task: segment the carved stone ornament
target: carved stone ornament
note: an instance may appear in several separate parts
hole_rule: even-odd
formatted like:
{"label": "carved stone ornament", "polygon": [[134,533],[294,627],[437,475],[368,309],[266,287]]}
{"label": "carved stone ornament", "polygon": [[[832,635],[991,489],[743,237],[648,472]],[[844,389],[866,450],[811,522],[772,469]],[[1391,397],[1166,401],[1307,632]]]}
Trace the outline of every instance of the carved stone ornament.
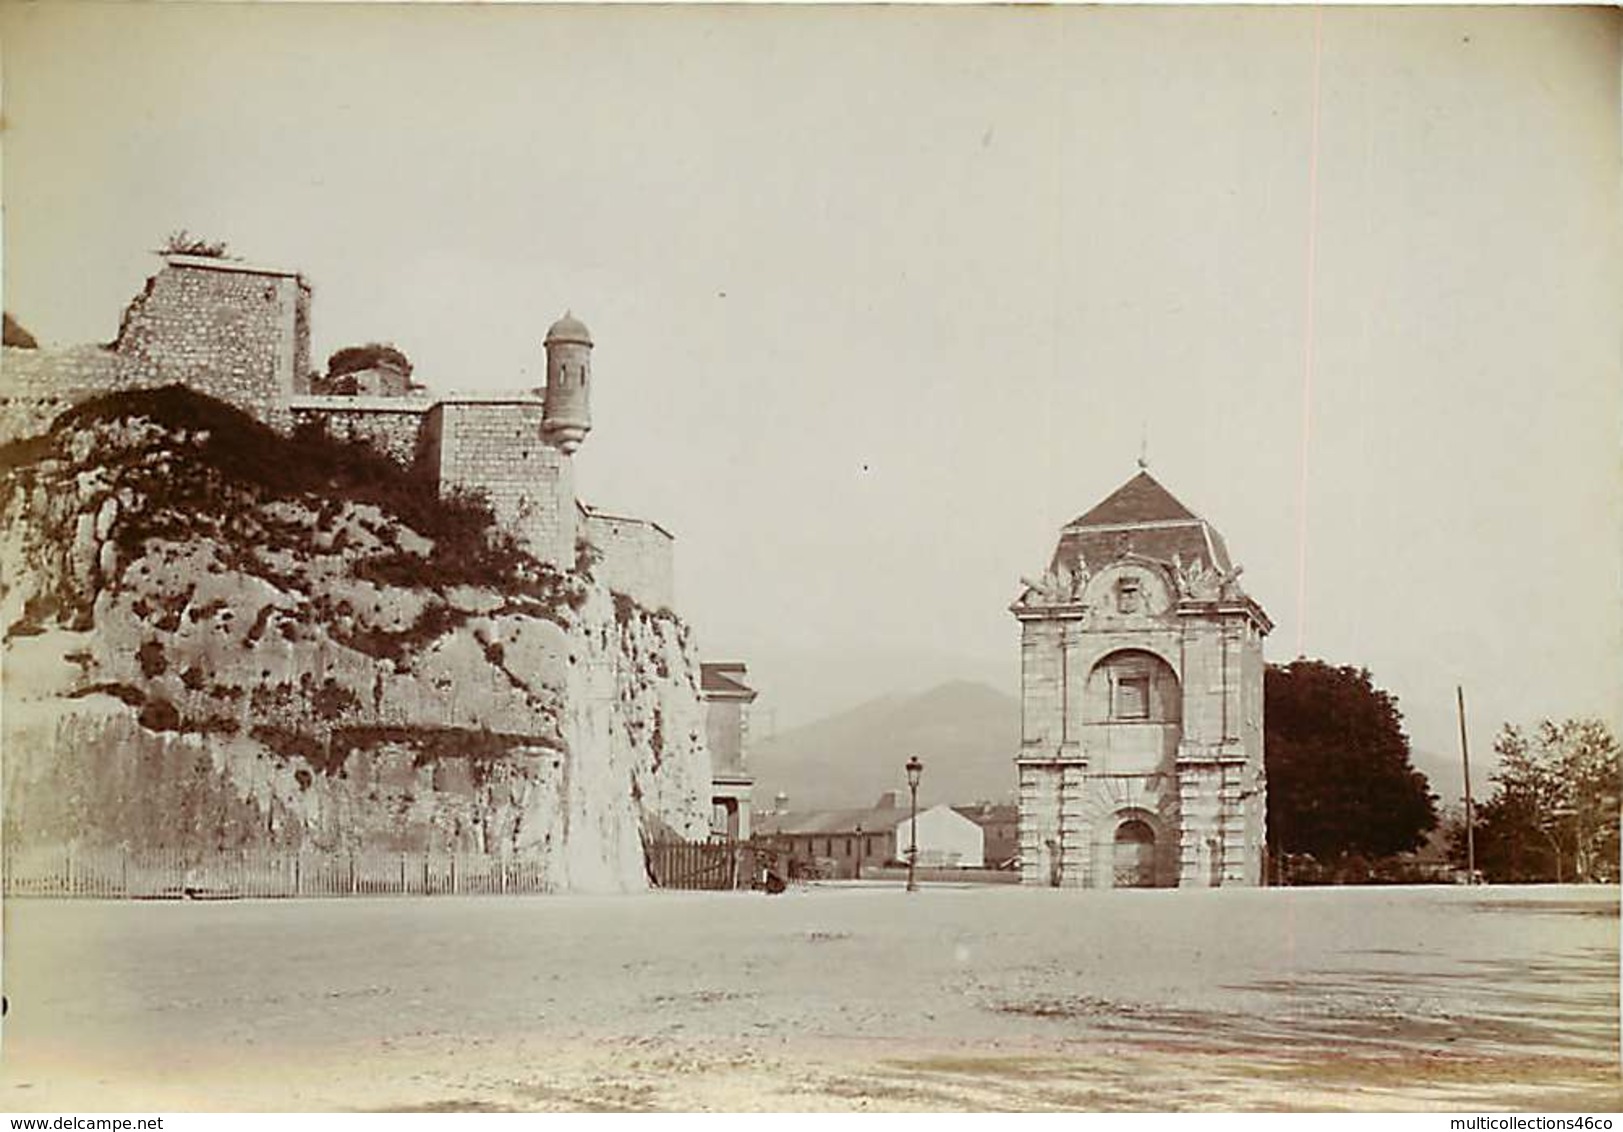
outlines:
{"label": "carved stone ornament", "polygon": [[1176,552],[1173,561],[1175,579],[1180,598],[1207,601],[1217,600],[1221,594],[1222,576],[1198,557],[1186,564]]}
{"label": "carved stone ornament", "polygon": [[1080,600],[1090,576],[1085,564],[1079,560],[1074,570],[1061,562],[1056,562],[1036,581],[1024,577],[1020,580],[1026,589],[1017,603],[1024,606],[1042,606],[1072,603]]}
{"label": "carved stone ornament", "polygon": [[1197,558],[1186,564],[1175,552],[1173,563],[1175,579],[1180,598],[1192,600],[1209,601],[1238,596],[1239,592],[1235,582],[1244,568],[1237,565],[1226,572],[1220,572]]}

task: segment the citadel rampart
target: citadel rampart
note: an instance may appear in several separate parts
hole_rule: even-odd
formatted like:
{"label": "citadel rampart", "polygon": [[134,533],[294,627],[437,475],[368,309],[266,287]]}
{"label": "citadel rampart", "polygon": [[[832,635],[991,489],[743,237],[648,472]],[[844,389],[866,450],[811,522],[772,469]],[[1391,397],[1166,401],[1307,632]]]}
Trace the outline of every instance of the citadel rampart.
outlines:
{"label": "citadel rampart", "polygon": [[294,427],[311,427],[323,430],[332,438],[367,446],[408,470],[416,466],[421,455],[423,428],[434,402],[429,399],[386,396],[312,396],[294,397],[289,404]]}
{"label": "citadel rampart", "polygon": [[309,389],[309,286],[297,273],[216,258],[173,255],[126,310],[115,349],[119,359],[120,380],[128,387],[181,383],[234,405],[279,428],[288,427],[288,400]]}
{"label": "citadel rampart", "polygon": [[438,402],[428,415],[423,444],[427,461],[443,493],[458,491],[484,494],[501,525],[531,548],[550,548],[541,556],[565,566],[573,562],[576,537],[576,515],[572,458],[543,440],[544,407],[542,400],[532,395],[495,395],[484,397],[461,395]]}
{"label": "citadel rampart", "polygon": [[600,557],[596,570],[596,577],[612,590],[633,595],[646,606],[656,609],[671,607],[674,602],[674,573],[673,536],[656,523],[646,520],[603,513],[589,508],[581,509],[587,540],[598,550]]}
{"label": "citadel rampart", "polygon": [[108,345],[78,345],[57,349],[5,348],[0,368],[0,441],[38,433],[69,406],[105,393],[179,383],[226,402],[282,430],[289,426],[288,399],[308,389],[310,288],[296,273],[207,257],[172,255],[124,311],[117,340]]}
{"label": "citadel rampart", "polygon": [[56,416],[81,401],[118,390],[117,357],[110,347],[88,344],[56,349],[5,347],[0,362],[0,442],[43,433]]}
{"label": "citadel rampart", "polygon": [[165,255],[163,266],[125,311],[115,343],[52,349],[5,348],[0,363],[0,442],[43,432],[60,412],[93,397],[121,390],[182,384],[235,406],[282,432],[306,426],[372,449],[434,481],[441,493],[462,492],[486,496],[499,523],[539,558],[565,568],[575,563],[577,537],[584,534],[600,547],[598,578],[653,610],[673,605],[672,537],[648,520],[594,514],[574,497],[573,455],[590,429],[591,337],[585,325],[568,313],[546,333],[548,387],[543,391],[432,396],[378,384],[363,395],[313,395],[310,365],[310,286],[298,273],[207,256]]}

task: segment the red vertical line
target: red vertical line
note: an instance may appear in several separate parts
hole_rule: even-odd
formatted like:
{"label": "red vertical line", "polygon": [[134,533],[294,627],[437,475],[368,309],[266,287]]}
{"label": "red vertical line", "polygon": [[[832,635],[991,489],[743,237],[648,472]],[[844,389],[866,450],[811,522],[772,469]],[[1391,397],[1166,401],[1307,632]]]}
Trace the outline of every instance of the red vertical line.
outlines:
{"label": "red vertical line", "polygon": [[1298,497],[1297,627],[1296,656],[1305,656],[1307,584],[1307,534],[1308,478],[1315,338],[1316,239],[1318,224],[1318,165],[1319,161],[1322,45],[1322,8],[1315,6],[1314,25],[1309,169],[1308,221],[1306,238],[1305,307]]}

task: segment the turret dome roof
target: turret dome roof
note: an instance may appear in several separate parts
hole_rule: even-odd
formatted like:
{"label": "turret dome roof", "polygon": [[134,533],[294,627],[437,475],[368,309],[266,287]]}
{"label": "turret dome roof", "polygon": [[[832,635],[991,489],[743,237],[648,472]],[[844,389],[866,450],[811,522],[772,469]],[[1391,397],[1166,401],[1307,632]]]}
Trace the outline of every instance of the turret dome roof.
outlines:
{"label": "turret dome roof", "polygon": [[592,340],[589,330],[584,323],[574,316],[569,310],[564,315],[551,325],[544,340],[547,342],[558,341],[577,342],[592,345]]}

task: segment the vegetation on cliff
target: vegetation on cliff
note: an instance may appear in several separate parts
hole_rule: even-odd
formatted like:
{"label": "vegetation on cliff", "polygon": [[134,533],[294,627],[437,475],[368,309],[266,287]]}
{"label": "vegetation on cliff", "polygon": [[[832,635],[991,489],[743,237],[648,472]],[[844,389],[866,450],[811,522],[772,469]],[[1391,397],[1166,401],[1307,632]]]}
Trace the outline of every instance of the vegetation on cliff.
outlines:
{"label": "vegetation on cliff", "polygon": [[268,843],[338,847],[514,849],[559,854],[561,875],[641,883],[638,824],[702,831],[709,779],[691,641],[675,617],[621,610],[590,577],[590,547],[570,571],[535,560],[498,526],[481,498],[439,498],[434,487],[368,450],[309,431],[286,437],[231,407],[179,386],[103,397],[63,413],[45,434],[0,448],[0,611],[9,663],[60,676],[33,694],[7,686],[7,840],[74,841],[215,848]]}
{"label": "vegetation on cliff", "polygon": [[[441,498],[430,481],[414,476],[369,448],[334,440],[313,427],[284,436],[230,405],[177,385],[111,394],[76,406],[57,418],[47,433],[0,447],[0,473],[23,491],[63,466],[117,480],[117,497],[130,503],[116,517],[116,549],[127,560],[149,540],[204,534],[224,540],[233,559],[271,548],[315,552],[317,539],[346,504],[368,504],[432,543],[433,553],[392,544],[355,562],[355,575],[398,584],[490,587],[534,598],[537,611],[560,620],[560,607],[579,606],[581,595],[560,572],[531,558],[495,522],[482,498],[464,495]],[[319,521],[312,530],[295,523],[269,521],[255,508],[276,500],[304,502],[316,508]],[[59,593],[53,610],[82,613],[95,594]],[[72,532],[56,531],[56,543],[70,544]]]}

